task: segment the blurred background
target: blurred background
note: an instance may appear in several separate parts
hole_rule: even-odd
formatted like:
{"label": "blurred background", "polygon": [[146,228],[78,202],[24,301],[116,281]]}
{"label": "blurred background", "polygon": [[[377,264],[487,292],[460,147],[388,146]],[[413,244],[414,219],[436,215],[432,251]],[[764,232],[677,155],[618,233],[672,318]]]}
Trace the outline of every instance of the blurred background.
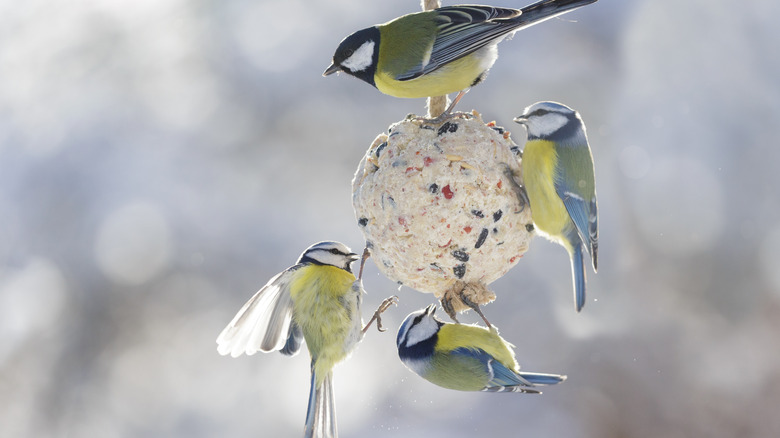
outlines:
{"label": "blurred background", "polygon": [[[310,380],[306,352],[291,359],[275,354],[232,359],[217,355],[215,338],[244,302],[273,275],[292,264],[308,244],[334,238],[358,250],[364,245],[352,211],[350,181],[360,159],[376,135],[408,113],[424,113],[424,100],[393,99],[350,77],[320,77],[340,39],[354,31],[419,9],[419,2],[208,0],[81,0],[62,2],[0,0],[0,437],[283,437],[301,434]],[[581,315],[573,311],[569,262],[565,250],[538,237],[520,264],[492,286],[499,300],[484,310],[516,349],[524,370],[568,374],[569,380],[536,396],[453,392],[431,385],[405,368],[397,358],[394,334],[405,315],[430,303],[433,297],[391,283],[369,261],[366,276],[365,320],[384,297],[398,293],[402,302],[385,314],[386,333],[371,331],[352,357],[334,370],[341,436],[780,437],[780,265],[777,261],[780,233],[778,121],[780,117],[779,3],[775,0],[720,1],[602,0],[594,5],[523,31],[500,45],[500,57],[487,79],[463,98],[459,110],[476,109],[508,129],[521,144],[525,132],[510,120],[538,100],[559,100],[579,110],[587,125],[595,161],[600,209],[600,272],[589,276],[589,300]],[[531,1],[495,0],[494,6],[520,7]]]}

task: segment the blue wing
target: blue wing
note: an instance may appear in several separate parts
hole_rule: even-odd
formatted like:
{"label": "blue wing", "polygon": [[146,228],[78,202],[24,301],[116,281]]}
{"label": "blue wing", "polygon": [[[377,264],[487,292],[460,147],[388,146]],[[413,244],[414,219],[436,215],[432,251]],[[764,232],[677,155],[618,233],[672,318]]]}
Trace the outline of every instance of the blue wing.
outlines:
{"label": "blue wing", "polygon": [[597,271],[598,225],[598,210],[595,189],[595,181],[592,158],[587,139],[577,139],[585,144],[562,144],[556,147],[558,158],[556,169],[555,188],[576,228],[576,235],[568,236],[573,246],[577,245],[576,236],[583,243],[593,262],[594,271]]}
{"label": "blue wing", "polygon": [[289,329],[289,333],[284,347],[280,351],[283,355],[293,356],[298,353],[302,344],[303,340],[303,334],[301,329],[299,325],[293,320],[290,325]]}
{"label": "blue wing", "polygon": [[449,352],[453,357],[469,360],[475,360],[482,364],[484,372],[489,376],[489,380],[482,390],[492,392],[505,392],[541,393],[538,391],[530,388],[534,385],[514,371],[505,366],[491,355],[479,348],[459,348]]}

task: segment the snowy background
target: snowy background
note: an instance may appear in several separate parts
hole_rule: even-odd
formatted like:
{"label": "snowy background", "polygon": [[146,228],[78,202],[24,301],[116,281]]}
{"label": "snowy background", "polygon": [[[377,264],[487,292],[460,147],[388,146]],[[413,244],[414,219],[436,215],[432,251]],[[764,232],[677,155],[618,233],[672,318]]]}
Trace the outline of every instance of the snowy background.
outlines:
{"label": "snowy background", "polygon": [[[303,427],[309,380],[306,353],[291,359],[275,354],[234,359],[218,356],[214,339],[242,304],[273,275],[293,263],[303,249],[319,240],[336,239],[359,251],[363,243],[351,208],[350,182],[358,161],[375,136],[408,113],[422,113],[424,101],[389,98],[352,77],[320,77],[339,41],[353,31],[419,9],[418,2],[286,1],[82,0],[62,2],[0,0],[0,437],[298,437]],[[600,273],[589,273],[589,300],[581,315],[573,311],[569,262],[564,249],[537,238],[520,264],[493,285],[499,300],[484,310],[516,349],[525,370],[568,374],[570,380],[537,396],[453,392],[434,386],[405,369],[395,354],[395,331],[405,315],[430,303],[433,297],[397,287],[368,263],[364,317],[384,298],[398,292],[402,303],[385,314],[386,334],[371,331],[351,359],[334,370],[341,436],[767,437],[780,436],[780,263],[780,185],[778,179],[780,112],[779,2],[775,0],[718,1],[698,0],[601,0],[597,4],[521,32],[500,46],[501,55],[486,81],[467,94],[458,108],[475,109],[512,131],[519,143],[525,132],[510,120],[538,100],[558,100],[579,110],[587,124],[595,160],[600,209]],[[494,5],[517,7],[527,2],[500,0]]]}

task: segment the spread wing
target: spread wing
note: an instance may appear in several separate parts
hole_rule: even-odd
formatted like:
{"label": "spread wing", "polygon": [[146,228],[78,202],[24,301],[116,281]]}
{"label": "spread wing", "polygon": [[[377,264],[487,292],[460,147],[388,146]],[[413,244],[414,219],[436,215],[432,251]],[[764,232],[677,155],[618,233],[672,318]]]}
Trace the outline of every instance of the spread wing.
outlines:
{"label": "spread wing", "polygon": [[410,80],[431,72],[448,63],[467,55],[516,30],[521,25],[512,21],[501,21],[520,15],[521,10],[475,5],[456,6],[439,8],[436,15],[437,35],[429,57],[407,71],[397,76],[397,80]]}
{"label": "spread wing", "polygon": [[218,352],[222,355],[230,354],[234,358],[244,353],[251,355],[258,351],[267,352],[282,350],[286,354],[295,354],[300,347],[302,335],[299,328],[292,320],[293,307],[290,292],[290,285],[296,270],[302,266],[296,265],[275,276],[252,297],[244,305],[217,338]]}

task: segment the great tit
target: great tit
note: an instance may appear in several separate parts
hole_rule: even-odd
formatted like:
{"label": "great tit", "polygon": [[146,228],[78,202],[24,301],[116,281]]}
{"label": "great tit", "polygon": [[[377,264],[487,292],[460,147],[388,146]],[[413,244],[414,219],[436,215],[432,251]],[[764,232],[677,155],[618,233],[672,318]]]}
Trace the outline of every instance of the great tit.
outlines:
{"label": "great tit", "polygon": [[341,70],[374,86],[381,92],[395,97],[416,98],[445,95],[454,92],[460,92],[453,104],[471,87],[481,82],[498,57],[497,44],[516,31],[592,3],[597,0],[542,0],[520,10],[479,5],[457,5],[404,15],[386,23],[360,30],[342,40],[333,57],[332,64],[323,72],[324,77]]}
{"label": "great tit", "polygon": [[570,255],[572,270],[576,311],[580,311],[585,303],[586,276],[583,260],[583,248],[590,255],[594,272],[597,272],[598,248],[598,211],[593,160],[583,121],[578,113],[565,105],[553,102],[538,102],[526,108],[521,116],[516,117],[514,121],[526,127],[527,139],[522,156],[522,171],[534,225],[548,239],[563,246]]}
{"label": "great tit", "polygon": [[426,308],[409,314],[401,325],[397,337],[398,354],[403,363],[412,371],[434,384],[449,389],[465,391],[540,393],[535,387],[539,385],[550,385],[560,383],[567,378],[563,375],[520,372],[511,344],[502,339],[494,325],[489,329],[474,325],[445,323],[434,316],[436,305],[431,305]]}
{"label": "great tit", "polygon": [[[305,426],[305,437],[337,437],[337,430],[332,375],[333,366],[347,357],[362,338],[368,326],[363,327],[360,311],[363,291],[361,280],[355,278],[349,265],[360,257],[340,242],[324,241],[313,245],[304,251],[295,265],[274,276],[243,306],[217,339],[219,354],[236,357],[244,353],[251,355],[259,351],[266,352],[279,351],[286,355],[296,355],[305,339],[311,358],[311,386]],[[386,299],[373,318],[390,305]]]}

